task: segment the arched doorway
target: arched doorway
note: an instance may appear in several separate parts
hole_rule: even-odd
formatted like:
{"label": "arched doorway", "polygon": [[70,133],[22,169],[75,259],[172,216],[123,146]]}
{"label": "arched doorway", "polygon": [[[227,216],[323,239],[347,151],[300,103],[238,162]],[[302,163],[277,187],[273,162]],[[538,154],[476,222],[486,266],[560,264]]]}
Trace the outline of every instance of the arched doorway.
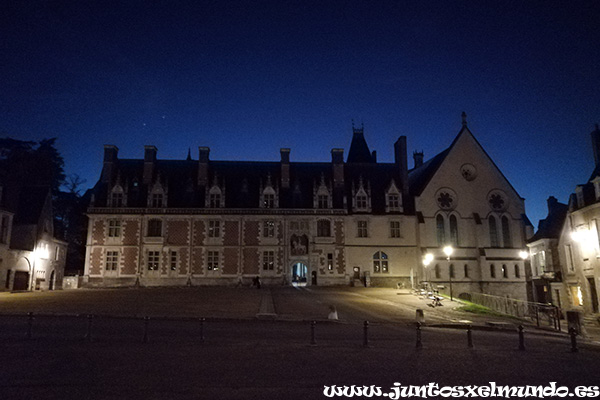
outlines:
{"label": "arched doorway", "polygon": [[292,270],[292,285],[299,286],[307,286],[307,279],[308,269],[307,265],[301,262],[293,263],[291,270]]}
{"label": "arched doorway", "polygon": [[54,269],[51,273],[49,283],[49,290],[54,290],[55,282],[55,272]]}
{"label": "arched doorway", "polygon": [[25,257],[20,257],[16,264],[13,279],[13,283],[12,290],[17,291],[22,291],[30,289],[31,267],[29,260]]}

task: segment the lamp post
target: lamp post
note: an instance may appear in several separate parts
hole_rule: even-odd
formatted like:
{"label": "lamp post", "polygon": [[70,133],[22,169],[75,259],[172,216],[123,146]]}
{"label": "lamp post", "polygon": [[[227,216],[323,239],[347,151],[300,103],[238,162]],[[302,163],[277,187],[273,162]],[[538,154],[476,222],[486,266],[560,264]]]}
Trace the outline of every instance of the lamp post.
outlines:
{"label": "lamp post", "polygon": [[434,258],[434,256],[430,253],[428,253],[424,255],[423,259],[423,263],[426,273],[427,284],[431,290],[430,274],[428,266],[430,265]]}
{"label": "lamp post", "polygon": [[446,246],[442,249],[447,258],[449,271],[449,279],[450,293],[450,297],[451,301],[453,301],[452,280],[452,272],[450,264],[450,257],[454,250],[452,246]]}

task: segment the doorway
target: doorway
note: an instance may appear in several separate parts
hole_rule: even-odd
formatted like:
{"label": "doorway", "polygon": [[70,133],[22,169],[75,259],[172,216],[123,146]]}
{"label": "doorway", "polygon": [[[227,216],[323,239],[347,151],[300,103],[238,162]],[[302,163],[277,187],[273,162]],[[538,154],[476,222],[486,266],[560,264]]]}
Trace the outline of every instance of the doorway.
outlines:
{"label": "doorway", "polygon": [[55,276],[55,271],[53,270],[50,276],[49,286],[49,290],[54,290]]}
{"label": "doorway", "polygon": [[13,286],[13,290],[17,291],[18,290],[28,290],[29,277],[29,273],[24,271],[15,271],[14,275]]}
{"label": "doorway", "polygon": [[591,300],[593,313],[599,313],[598,298],[594,277],[589,277],[591,278],[587,278],[588,280],[590,291]]}
{"label": "doorway", "polygon": [[299,262],[292,265],[292,284],[296,286],[307,286],[307,275],[308,269],[306,264]]}
{"label": "doorway", "polygon": [[315,286],[317,285],[317,271],[312,271],[311,274],[311,284]]}

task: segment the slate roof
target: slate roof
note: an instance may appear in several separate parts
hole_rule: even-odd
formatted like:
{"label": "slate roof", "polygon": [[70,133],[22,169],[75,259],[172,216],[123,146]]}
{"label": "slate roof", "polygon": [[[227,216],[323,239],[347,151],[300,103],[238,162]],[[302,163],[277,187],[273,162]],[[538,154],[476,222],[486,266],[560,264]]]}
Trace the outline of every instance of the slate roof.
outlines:
{"label": "slate roof", "polygon": [[21,188],[19,195],[19,200],[14,218],[14,224],[20,225],[31,224],[38,224],[48,196],[50,192],[50,188],[46,186],[26,186]]}
{"label": "slate roof", "polygon": [[541,239],[557,239],[560,237],[562,230],[568,211],[568,205],[556,202],[549,207],[549,211],[547,217],[539,221],[538,229],[534,236],[529,239],[528,243],[534,242]]}

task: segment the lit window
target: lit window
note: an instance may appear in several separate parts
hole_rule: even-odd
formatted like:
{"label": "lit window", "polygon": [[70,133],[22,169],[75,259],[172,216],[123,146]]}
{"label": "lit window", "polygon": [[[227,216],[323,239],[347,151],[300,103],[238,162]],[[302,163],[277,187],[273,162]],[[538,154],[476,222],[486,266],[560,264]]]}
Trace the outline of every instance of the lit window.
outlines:
{"label": "lit window", "polygon": [[373,254],[373,269],[374,273],[385,273],[389,272],[388,267],[388,257],[386,253],[380,251]]}
{"label": "lit window", "polygon": [[275,258],[274,251],[264,251],[263,254],[263,270],[268,271],[273,271],[274,269],[274,264]]}
{"label": "lit window", "polygon": [[109,222],[108,236],[111,237],[120,237],[121,233],[121,222],[120,220],[116,220],[111,219]]}
{"label": "lit window", "polygon": [[264,208],[274,208],[275,206],[275,195],[273,194],[265,193],[263,196],[263,204]]}
{"label": "lit window", "polygon": [[330,237],[331,235],[331,224],[329,220],[322,219],[317,221],[317,236],[322,237]]}
{"label": "lit window", "polygon": [[149,251],[148,253],[147,266],[148,271],[158,271],[159,267],[159,258],[160,252],[158,251]]}
{"label": "lit window", "polygon": [[148,221],[148,235],[146,236],[153,237],[158,237],[162,236],[162,221],[157,219],[152,219]]}
{"label": "lit window", "polygon": [[207,269],[210,271],[215,271],[219,270],[219,252],[217,251],[208,251],[207,254]]}
{"label": "lit window", "polygon": [[212,238],[216,238],[220,237],[220,221],[218,220],[210,220],[209,222],[208,233],[208,237]]}
{"label": "lit window", "polygon": [[263,237],[268,238],[273,238],[275,235],[275,222],[270,220],[268,221],[264,221],[263,226]]}
{"label": "lit window", "polygon": [[327,195],[318,195],[318,208],[321,209],[325,209],[329,208],[329,196]]}
{"label": "lit window", "polygon": [[327,269],[330,271],[334,270],[333,269],[333,255],[332,253],[328,253],[327,256]]}
{"label": "lit window", "polygon": [[400,230],[400,222],[398,221],[390,221],[390,237],[393,238],[399,238],[401,237]]}
{"label": "lit window", "polygon": [[357,236],[360,238],[367,238],[368,236],[368,225],[367,221],[361,220],[362,221],[357,221]]}
{"label": "lit window", "polygon": [[118,251],[107,251],[106,256],[106,271],[116,271],[118,266],[118,261],[119,255]]}

